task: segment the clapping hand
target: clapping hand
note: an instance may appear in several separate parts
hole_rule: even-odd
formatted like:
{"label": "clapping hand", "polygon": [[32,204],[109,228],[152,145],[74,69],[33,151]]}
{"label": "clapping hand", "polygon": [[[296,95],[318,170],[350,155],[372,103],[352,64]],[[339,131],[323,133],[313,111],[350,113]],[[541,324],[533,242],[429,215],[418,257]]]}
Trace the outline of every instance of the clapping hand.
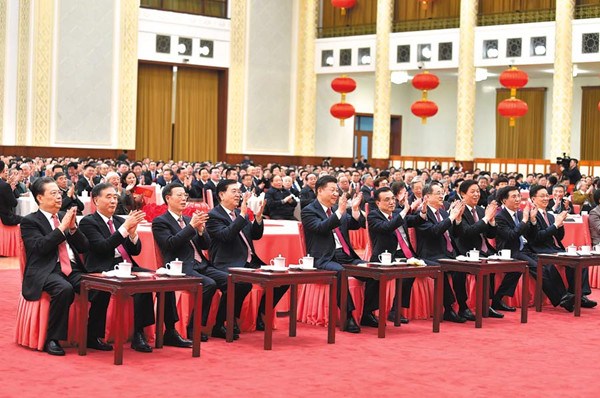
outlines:
{"label": "clapping hand", "polygon": [[555,226],[558,228],[562,227],[564,223],[564,222],[568,215],[568,211],[565,210],[557,215],[555,215]]}
{"label": "clapping hand", "polygon": [[362,192],[357,193],[351,202],[351,207],[353,212],[361,210],[360,209],[360,204],[362,203],[362,199],[363,195]]}
{"label": "clapping hand", "polygon": [[341,195],[338,200],[338,210],[342,215],[345,213],[346,213],[348,202],[347,198],[345,195]]}
{"label": "clapping hand", "polygon": [[252,193],[248,191],[242,194],[242,202],[240,206],[240,215],[245,218],[247,213],[248,207],[248,203],[247,203],[252,194],[250,194]]}
{"label": "clapping hand", "polygon": [[146,215],[143,211],[139,210],[134,210],[129,213],[129,217],[127,219],[123,224],[130,236],[136,235],[135,234],[139,223],[144,221]]}
{"label": "clapping hand", "polygon": [[266,199],[263,199],[260,203],[259,201],[259,206],[258,210],[255,214],[255,218],[259,224],[262,223],[262,219],[264,210],[267,202]]}
{"label": "clapping hand", "polygon": [[208,214],[204,212],[196,211],[193,215],[190,221],[190,225],[198,231],[198,233],[202,234],[205,228],[205,225],[208,219]]}

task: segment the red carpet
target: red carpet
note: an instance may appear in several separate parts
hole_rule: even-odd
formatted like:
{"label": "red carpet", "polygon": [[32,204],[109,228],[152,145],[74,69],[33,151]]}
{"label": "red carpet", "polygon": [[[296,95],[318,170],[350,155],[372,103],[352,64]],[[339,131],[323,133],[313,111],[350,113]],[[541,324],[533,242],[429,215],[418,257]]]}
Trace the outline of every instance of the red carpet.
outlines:
{"label": "red carpet", "polygon": [[472,322],[462,325],[443,323],[439,334],[432,334],[430,321],[415,321],[400,328],[388,327],[386,339],[377,339],[375,329],[365,329],[359,336],[336,332],[336,345],[326,345],[326,328],[299,324],[297,338],[287,338],[286,321],[274,334],[273,351],[263,351],[261,332],[242,334],[240,340],[230,344],[214,339],[202,344],[201,358],[191,358],[191,351],[167,347],[150,354],[142,354],[125,347],[123,366],[113,366],[113,354],[90,350],[85,358],[78,356],[75,348],[68,348],[66,357],[54,357],[18,346],[13,342],[14,322],[19,287],[17,270],[2,270],[0,274],[0,359],[2,374],[0,397],[69,397],[73,396],[104,397],[108,396],[139,397],[162,395],[221,397],[334,396],[416,396],[435,397],[452,396],[487,397],[530,396],[535,397],[594,396],[600,376],[600,365],[597,360],[598,339],[600,335],[600,309],[582,310],[582,318],[576,319],[566,311],[545,307],[541,314],[530,311],[529,324],[520,325],[518,313],[510,313],[503,320],[485,319],[483,329],[476,330]]}

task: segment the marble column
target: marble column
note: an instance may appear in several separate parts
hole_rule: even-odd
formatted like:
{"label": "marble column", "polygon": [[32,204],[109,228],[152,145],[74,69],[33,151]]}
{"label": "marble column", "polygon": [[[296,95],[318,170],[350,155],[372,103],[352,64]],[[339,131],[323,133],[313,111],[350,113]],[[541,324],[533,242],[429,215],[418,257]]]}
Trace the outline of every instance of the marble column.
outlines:
{"label": "marble column", "polygon": [[552,109],[552,122],[550,159],[554,159],[564,153],[571,156],[571,128],[573,95],[572,54],[572,22],[574,14],[574,0],[556,0],[555,44]]}
{"label": "marble column", "polygon": [[4,103],[5,92],[4,88],[5,68],[5,63],[7,40],[7,1],[0,1],[0,146],[3,142],[4,118]]}
{"label": "marble column", "polygon": [[375,67],[375,92],[373,136],[372,149],[372,157],[375,159],[385,159],[389,158],[390,137],[390,108],[391,86],[389,60],[389,42],[392,26],[394,4],[394,0],[378,0],[377,5],[376,46]]}
{"label": "marble column", "polygon": [[473,143],[475,120],[475,100],[476,94],[474,58],[474,47],[475,29],[477,21],[477,14],[478,0],[462,0],[460,7],[459,56],[458,78],[457,91],[457,114],[456,137],[455,158],[459,161],[473,162]]}

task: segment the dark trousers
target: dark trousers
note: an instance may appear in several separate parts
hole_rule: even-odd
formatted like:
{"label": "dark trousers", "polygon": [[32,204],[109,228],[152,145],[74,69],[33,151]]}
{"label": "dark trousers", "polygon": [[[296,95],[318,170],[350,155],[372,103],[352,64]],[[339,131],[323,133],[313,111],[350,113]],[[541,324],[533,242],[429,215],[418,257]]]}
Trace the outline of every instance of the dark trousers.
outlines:
{"label": "dark trousers", "polygon": [[[591,289],[589,283],[589,268],[582,268],[582,294],[583,296],[591,294]],[[574,268],[566,267],[565,271],[568,283],[568,292],[574,295],[575,291],[575,272]]]}
{"label": "dark trousers", "polygon": [[[542,289],[551,302],[554,307],[559,305],[563,297],[567,292],[561,277],[554,265],[545,265],[542,270]],[[515,258],[528,262],[528,267],[530,275],[537,280],[538,277],[537,272],[537,256],[532,253],[517,252],[514,256]]]}
{"label": "dark trousers", "polygon": [[507,272],[504,276],[500,285],[496,292],[494,287],[495,283],[495,275],[493,274],[490,275],[490,296],[495,300],[501,300],[505,296],[513,297],[519,280],[521,276],[521,272]]}
{"label": "dark trousers", "polygon": [[[415,279],[416,278],[404,278],[402,281],[402,291],[401,304],[402,308],[410,308],[410,300],[412,289]],[[391,311],[397,311],[396,304],[397,291],[393,301]]]}
{"label": "dark trousers", "polygon": [[[227,301],[227,286],[228,272],[209,266],[203,271],[204,275],[212,279],[216,284],[216,286],[222,293],[216,318],[216,326],[220,326],[224,325],[226,319]],[[242,306],[245,298],[252,288],[252,284],[248,283],[237,283],[235,286],[235,296],[234,311],[235,317],[239,318],[240,316]]]}
{"label": "dark trousers", "polygon": [[[274,288],[273,301],[273,306],[275,307],[286,292],[289,288],[289,285],[285,285]],[[254,255],[250,263],[246,263],[245,268],[259,268],[264,264]],[[265,313],[265,304],[266,296],[264,293],[260,302],[257,316],[264,315]],[[238,292],[236,289],[236,297],[238,297]],[[251,284],[248,291],[248,293],[251,289]],[[241,310],[241,303],[240,308]]]}
{"label": "dark trousers", "polygon": [[[217,284],[207,273],[215,275],[211,272],[207,272],[210,267],[208,267],[200,271],[195,269],[185,273],[189,276],[198,277],[202,278],[202,325],[205,326],[207,322],[212,301],[214,295],[216,291]],[[189,318],[189,322],[187,326],[192,327],[194,314],[193,312]],[[166,315],[165,318],[165,323],[168,325],[166,322]]]}

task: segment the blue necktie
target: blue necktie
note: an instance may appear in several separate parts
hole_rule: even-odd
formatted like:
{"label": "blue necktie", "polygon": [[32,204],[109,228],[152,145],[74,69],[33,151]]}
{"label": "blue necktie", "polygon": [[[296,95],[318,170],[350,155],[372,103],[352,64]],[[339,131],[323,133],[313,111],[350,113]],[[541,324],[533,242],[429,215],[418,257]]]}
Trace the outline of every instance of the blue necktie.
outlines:
{"label": "blue necktie", "polygon": [[[519,239],[520,243],[519,250],[522,251],[524,247],[524,242],[525,242],[524,238],[520,235],[519,234]],[[514,217],[515,225],[518,226],[520,222],[519,221],[517,212],[515,212]]]}

